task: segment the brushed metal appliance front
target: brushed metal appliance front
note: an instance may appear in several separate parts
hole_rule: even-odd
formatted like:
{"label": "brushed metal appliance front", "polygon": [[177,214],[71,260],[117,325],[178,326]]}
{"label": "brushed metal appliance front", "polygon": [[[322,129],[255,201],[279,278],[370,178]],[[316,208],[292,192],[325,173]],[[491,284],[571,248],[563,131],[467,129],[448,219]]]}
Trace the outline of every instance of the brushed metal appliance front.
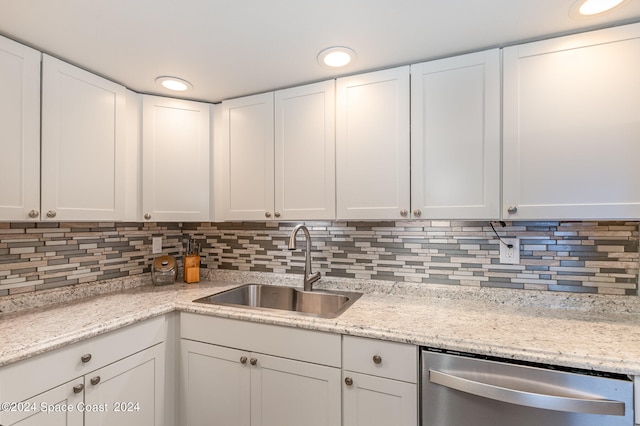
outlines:
{"label": "brushed metal appliance front", "polygon": [[421,353],[421,426],[475,425],[480,426],[634,426],[633,397],[633,382],[627,376],[602,374],[598,375],[574,371],[562,371],[541,366],[522,365],[456,353],[447,353],[437,350],[423,349]]}

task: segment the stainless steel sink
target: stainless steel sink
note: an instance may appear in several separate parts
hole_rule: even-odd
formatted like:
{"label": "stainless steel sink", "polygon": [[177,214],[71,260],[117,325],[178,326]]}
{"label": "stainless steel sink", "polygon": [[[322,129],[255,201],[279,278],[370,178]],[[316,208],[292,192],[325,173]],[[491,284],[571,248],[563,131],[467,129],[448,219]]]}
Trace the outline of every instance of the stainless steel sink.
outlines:
{"label": "stainless steel sink", "polygon": [[304,291],[291,287],[260,284],[247,284],[236,288],[195,300],[194,302],[259,309],[271,309],[291,311],[306,315],[328,318],[334,318],[340,315],[360,297],[362,293],[337,291]]}

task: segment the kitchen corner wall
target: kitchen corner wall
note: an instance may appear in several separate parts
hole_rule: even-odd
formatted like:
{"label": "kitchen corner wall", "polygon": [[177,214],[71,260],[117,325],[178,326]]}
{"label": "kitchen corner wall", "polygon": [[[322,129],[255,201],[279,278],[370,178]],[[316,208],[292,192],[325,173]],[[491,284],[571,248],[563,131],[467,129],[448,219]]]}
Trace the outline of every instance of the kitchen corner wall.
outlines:
{"label": "kitchen corner wall", "polygon": [[[508,222],[506,227],[495,226],[501,237],[517,237],[521,239],[521,264],[503,265],[499,263],[499,241],[486,221],[305,222],[311,231],[313,268],[328,276],[457,285],[499,287],[560,291],[637,295],[639,265],[638,222]],[[206,268],[301,274],[304,266],[303,236],[298,234],[298,250],[287,251],[287,240],[295,223],[273,222],[186,223],[43,223],[0,223],[0,296],[75,284],[148,273],[151,262],[151,237],[163,235],[163,253],[180,256],[185,238],[196,238],[202,245],[202,266]]]}
{"label": "kitchen corner wall", "polygon": [[182,232],[180,223],[159,224],[86,222],[70,223],[39,222],[37,223],[0,223],[0,296],[10,294],[23,293],[64,286],[141,274],[150,271],[151,260],[155,257],[151,253],[151,236],[163,235],[164,253],[176,255],[181,254]]}

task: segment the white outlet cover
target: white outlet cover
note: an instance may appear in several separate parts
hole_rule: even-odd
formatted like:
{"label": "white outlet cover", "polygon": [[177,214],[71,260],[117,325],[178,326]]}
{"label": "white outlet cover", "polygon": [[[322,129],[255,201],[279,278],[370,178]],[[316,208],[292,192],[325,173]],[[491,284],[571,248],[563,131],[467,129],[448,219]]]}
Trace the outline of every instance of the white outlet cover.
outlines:
{"label": "white outlet cover", "polygon": [[[499,243],[500,247],[500,263],[505,264],[520,264],[520,242],[519,238],[502,238]],[[511,249],[507,247],[510,243],[513,247]]]}
{"label": "white outlet cover", "polygon": [[162,252],[162,237],[153,237],[152,240],[152,254],[157,254]]}

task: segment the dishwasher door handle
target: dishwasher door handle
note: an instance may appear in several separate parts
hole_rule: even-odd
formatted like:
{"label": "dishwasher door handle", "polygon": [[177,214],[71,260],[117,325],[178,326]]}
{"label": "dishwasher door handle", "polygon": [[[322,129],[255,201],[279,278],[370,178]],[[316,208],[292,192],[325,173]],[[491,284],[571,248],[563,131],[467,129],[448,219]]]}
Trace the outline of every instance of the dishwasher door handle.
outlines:
{"label": "dishwasher door handle", "polygon": [[433,383],[485,398],[529,407],[577,413],[625,416],[625,403],[620,401],[601,399],[589,399],[549,395],[518,390],[484,383],[460,377],[440,371],[429,369],[429,380]]}

